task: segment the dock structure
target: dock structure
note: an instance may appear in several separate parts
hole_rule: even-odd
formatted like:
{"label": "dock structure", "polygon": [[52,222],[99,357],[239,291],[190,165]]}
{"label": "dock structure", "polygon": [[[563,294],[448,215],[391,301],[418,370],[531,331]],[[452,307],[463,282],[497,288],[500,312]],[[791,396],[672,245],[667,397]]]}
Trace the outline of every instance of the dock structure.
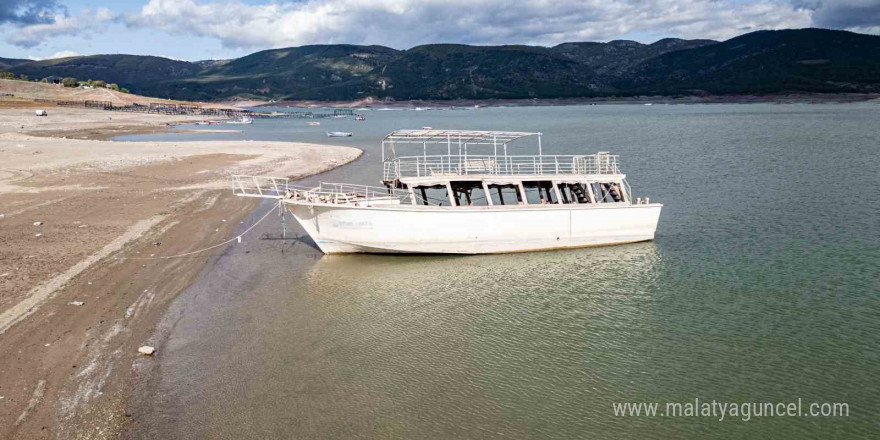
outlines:
{"label": "dock structure", "polygon": [[239,118],[245,117],[252,118],[276,118],[315,119],[351,116],[355,113],[350,109],[336,109],[331,113],[327,112],[319,113],[308,111],[280,112],[262,112],[244,109],[213,107],[203,107],[199,105],[158,102],[151,102],[147,104],[132,103],[132,105],[116,105],[109,101],[97,101],[89,100],[83,101],[35,99],[36,102],[65,107],[80,107],[113,111],[147,113],[169,115],[181,115]]}

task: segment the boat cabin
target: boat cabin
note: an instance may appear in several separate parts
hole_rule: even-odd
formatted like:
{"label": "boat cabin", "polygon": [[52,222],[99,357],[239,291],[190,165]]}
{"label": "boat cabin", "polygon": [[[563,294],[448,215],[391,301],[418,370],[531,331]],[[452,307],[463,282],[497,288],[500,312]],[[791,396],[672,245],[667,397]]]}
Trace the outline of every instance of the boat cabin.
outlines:
{"label": "boat cabin", "polygon": [[[631,204],[629,187],[618,167],[618,156],[604,152],[576,155],[543,155],[540,133],[451,130],[423,130],[395,130],[382,141],[383,183],[390,192],[403,190],[409,193],[409,201],[414,205],[455,206],[488,206],[623,203]],[[514,154],[521,146],[513,143],[528,138],[537,139],[537,154],[526,155]]]}

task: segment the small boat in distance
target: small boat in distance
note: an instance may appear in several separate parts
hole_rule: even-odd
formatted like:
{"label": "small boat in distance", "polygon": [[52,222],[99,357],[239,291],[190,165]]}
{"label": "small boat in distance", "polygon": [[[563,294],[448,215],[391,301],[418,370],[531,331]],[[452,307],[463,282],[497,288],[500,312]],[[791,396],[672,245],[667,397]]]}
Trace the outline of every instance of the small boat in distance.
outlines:
{"label": "small boat in distance", "polygon": [[240,118],[235,120],[227,121],[226,124],[234,124],[236,125],[251,124],[253,123],[253,119],[249,117],[245,116],[243,116]]}
{"label": "small boat in distance", "polygon": [[359,114],[355,116],[355,120],[358,121],[365,121],[366,119],[364,115]]}
{"label": "small boat in distance", "polygon": [[350,137],[354,134],[350,132],[342,132],[338,131],[334,132],[329,131],[325,134],[329,137]]}
{"label": "small boat in distance", "polygon": [[[635,196],[619,166],[618,156],[605,152],[564,155],[544,154],[539,133],[457,130],[401,130],[390,133],[382,142],[383,188],[349,184],[322,183],[314,188],[293,186],[287,178],[273,177],[233,176],[233,191],[238,196],[272,198],[286,207],[324,253],[372,253],[475,254],[536,251],[619,244],[653,240],[663,205]],[[516,154],[514,142],[537,137],[536,155]]]}
{"label": "small boat in distance", "polygon": [[431,130],[434,129],[430,126],[423,126],[422,129],[425,130]]}
{"label": "small boat in distance", "polygon": [[307,125],[312,126],[320,126],[321,124],[321,122],[315,121],[310,121],[312,122],[307,122]]}

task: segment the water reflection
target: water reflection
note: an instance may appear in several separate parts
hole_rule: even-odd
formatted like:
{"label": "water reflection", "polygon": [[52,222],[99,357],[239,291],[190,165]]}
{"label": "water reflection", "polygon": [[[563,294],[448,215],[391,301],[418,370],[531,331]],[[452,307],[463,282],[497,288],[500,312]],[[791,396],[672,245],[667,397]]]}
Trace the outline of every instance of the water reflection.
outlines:
{"label": "water reflection", "polygon": [[[641,345],[635,338],[652,325],[643,311],[650,309],[651,291],[658,276],[660,254],[654,242],[628,245],[554,252],[460,257],[427,257],[356,255],[323,256],[306,272],[303,308],[313,320],[311,330],[322,337],[313,346],[322,352],[324,377],[332,378],[332,384],[322,390],[321,397],[310,395],[310,406],[325,401],[334,414],[346,413],[346,425],[358,428],[347,433],[365,437],[387,435],[453,437],[488,429],[487,436],[525,436],[532,432],[564,437],[580,429],[598,428],[596,414],[607,412],[607,404],[619,388],[632,380],[631,373],[616,366],[640,364],[624,348]],[[370,430],[378,424],[383,431]]]}

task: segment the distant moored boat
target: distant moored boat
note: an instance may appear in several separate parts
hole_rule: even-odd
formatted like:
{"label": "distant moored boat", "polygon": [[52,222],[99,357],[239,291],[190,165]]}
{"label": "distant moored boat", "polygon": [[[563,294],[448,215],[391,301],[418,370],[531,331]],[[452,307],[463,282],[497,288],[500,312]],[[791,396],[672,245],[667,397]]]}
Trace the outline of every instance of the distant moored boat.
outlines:
{"label": "distant moored boat", "polygon": [[251,124],[253,123],[253,119],[249,117],[245,116],[235,120],[228,121],[225,123],[230,124],[235,124],[239,125],[244,124]]}
{"label": "distant moored boat", "polygon": [[350,137],[354,134],[350,132],[338,132],[340,131],[334,132],[329,131],[325,134],[329,137]]}

